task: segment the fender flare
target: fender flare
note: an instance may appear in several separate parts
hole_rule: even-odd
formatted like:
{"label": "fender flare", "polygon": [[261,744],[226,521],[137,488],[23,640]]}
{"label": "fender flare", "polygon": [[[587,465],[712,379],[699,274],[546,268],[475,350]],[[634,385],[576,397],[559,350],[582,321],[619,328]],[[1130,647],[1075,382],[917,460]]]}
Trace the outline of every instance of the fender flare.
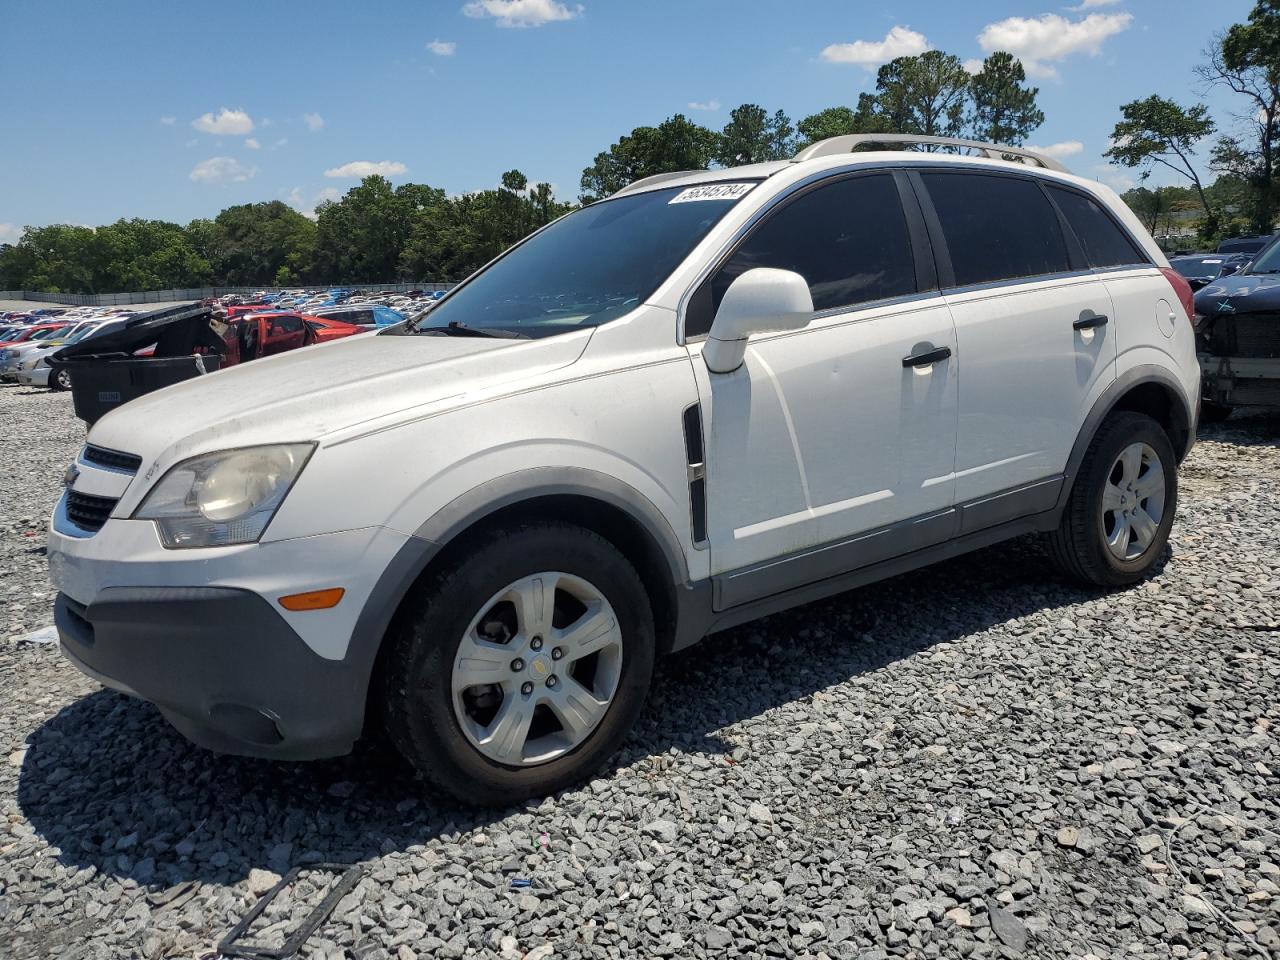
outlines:
{"label": "fender flare", "polygon": [[670,569],[673,586],[688,584],[687,564],[677,536],[657,506],[627,483],[598,471],[574,467],[540,467],[523,470],[492,479],[459,496],[423,523],[398,551],[375,584],[353,628],[344,660],[352,669],[367,704],[369,682],[382,641],[396,611],[418,577],[449,543],[470,527],[506,507],[543,497],[570,495],[597,500],[622,511],[641,526],[657,546]]}
{"label": "fender flare", "polygon": [[1187,440],[1183,449],[1174,449],[1180,463],[1195,441],[1196,412],[1188,405],[1183,387],[1167,369],[1153,364],[1143,364],[1132,367],[1116,378],[1096,400],[1085,420],[1070,453],[1064,473],[1064,481],[1055,510],[1058,515],[1065,508],[1081,463],[1101,424],[1116,407],[1124,395],[1136,387],[1153,382],[1163,388],[1173,397],[1172,418],[1176,428],[1186,430]]}

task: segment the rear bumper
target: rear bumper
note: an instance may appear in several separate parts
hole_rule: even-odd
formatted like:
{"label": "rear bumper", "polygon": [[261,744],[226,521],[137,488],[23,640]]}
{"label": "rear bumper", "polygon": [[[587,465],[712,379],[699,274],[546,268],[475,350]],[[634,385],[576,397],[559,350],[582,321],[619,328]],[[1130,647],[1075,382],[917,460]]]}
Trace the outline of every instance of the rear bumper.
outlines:
{"label": "rear bumper", "polygon": [[80,670],[105,685],[152,702],[183,735],[199,745],[219,752],[286,760],[302,760],[346,754],[361,733],[368,671],[348,661],[324,659],[308,646],[266,599],[248,590],[217,587],[115,587],[102,590],[87,607],[61,592],[54,606],[62,653]]}

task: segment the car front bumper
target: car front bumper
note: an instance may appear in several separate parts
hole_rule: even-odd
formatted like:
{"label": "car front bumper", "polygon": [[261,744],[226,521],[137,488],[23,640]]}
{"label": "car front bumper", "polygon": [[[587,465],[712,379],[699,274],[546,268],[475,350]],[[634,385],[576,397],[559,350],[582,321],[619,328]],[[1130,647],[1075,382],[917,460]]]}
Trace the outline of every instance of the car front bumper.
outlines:
{"label": "car front bumper", "polygon": [[30,369],[20,369],[17,373],[17,382],[24,385],[42,386],[48,387],[51,370],[48,366],[38,366]]}
{"label": "car front bumper", "polygon": [[[111,688],[150,701],[189,740],[218,752],[299,761],[347,753],[363,730],[368,686],[380,636],[352,640],[377,580],[407,539],[381,527],[242,546],[188,550],[164,549],[151,522],[113,518],[92,535],[73,535],[62,499],[55,513],[49,534],[50,576],[59,591],[54,614],[64,655],[83,672]],[[289,612],[277,603],[281,596],[338,586],[347,591],[337,606],[327,610]]]}

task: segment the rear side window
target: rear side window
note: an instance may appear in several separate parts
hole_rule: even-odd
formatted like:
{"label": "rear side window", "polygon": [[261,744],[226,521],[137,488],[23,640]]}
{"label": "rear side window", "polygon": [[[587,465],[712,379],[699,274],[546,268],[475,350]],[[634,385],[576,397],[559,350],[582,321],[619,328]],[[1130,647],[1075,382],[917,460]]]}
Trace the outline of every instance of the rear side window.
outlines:
{"label": "rear side window", "polygon": [[752,233],[714,277],[712,290],[713,314],[733,280],[751,268],[768,267],[791,270],[803,276],[809,285],[815,309],[820,311],[916,293],[914,265],[905,218],[896,186],[891,175],[873,175],[849,178],[810,190],[775,211]]}
{"label": "rear side window", "polygon": [[964,173],[925,173],[921,175],[937,212],[954,270],[957,287],[1066,272],[1071,269],[1066,245],[1056,212],[1035,180]]}
{"label": "rear side window", "polygon": [[1048,187],[1051,193],[1080,242],[1091,266],[1097,268],[1149,262],[1107,212],[1094,200],[1073,191],[1052,187]]}

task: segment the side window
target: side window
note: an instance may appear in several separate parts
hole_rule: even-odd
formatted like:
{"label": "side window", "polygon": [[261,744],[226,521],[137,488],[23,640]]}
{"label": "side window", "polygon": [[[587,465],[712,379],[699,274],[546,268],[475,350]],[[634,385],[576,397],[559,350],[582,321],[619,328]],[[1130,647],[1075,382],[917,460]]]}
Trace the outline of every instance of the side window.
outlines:
{"label": "side window", "polygon": [[739,275],[757,266],[794,270],[807,280],[816,310],[828,310],[917,292],[914,263],[901,201],[891,174],[847,178],[811,190],[773,212],[753,231],[710,281],[710,304],[704,295],[701,309],[690,311],[686,325],[686,335],[706,334],[727,288]]}
{"label": "side window", "polygon": [[1067,248],[1056,212],[1036,181],[1021,178],[964,173],[923,173],[922,178],[935,207],[955,273],[955,284],[961,286],[1065,272],[1071,270]]}
{"label": "side window", "polygon": [[1120,265],[1149,263],[1149,258],[1139,250],[1128,236],[1104,209],[1095,201],[1074,191],[1049,186],[1050,192],[1079,240],[1092,267],[1111,267]]}

